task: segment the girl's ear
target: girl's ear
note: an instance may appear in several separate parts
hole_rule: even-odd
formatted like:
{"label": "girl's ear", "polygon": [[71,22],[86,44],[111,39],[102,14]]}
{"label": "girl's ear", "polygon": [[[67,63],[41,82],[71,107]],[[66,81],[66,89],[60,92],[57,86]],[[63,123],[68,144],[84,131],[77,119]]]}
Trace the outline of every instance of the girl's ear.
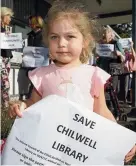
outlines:
{"label": "girl's ear", "polygon": [[87,48],[89,45],[90,41],[94,40],[95,39],[91,36],[87,36],[89,37],[85,39],[83,44],[83,48]]}

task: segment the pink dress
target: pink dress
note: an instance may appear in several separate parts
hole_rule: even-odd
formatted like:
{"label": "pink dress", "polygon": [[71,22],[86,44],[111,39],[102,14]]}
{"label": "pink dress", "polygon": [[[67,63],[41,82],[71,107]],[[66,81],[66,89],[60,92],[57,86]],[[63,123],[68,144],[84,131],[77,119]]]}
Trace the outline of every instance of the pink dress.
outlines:
{"label": "pink dress", "polygon": [[99,98],[99,95],[101,88],[106,82],[110,77],[110,75],[101,69],[97,67],[95,67],[88,65],[83,64],[77,67],[68,68],[62,67],[58,67],[54,64],[52,64],[46,67],[41,67],[29,72],[29,77],[34,86],[39,93],[42,97],[43,98],[49,95],[53,95],[53,94],[65,97],[69,99],[70,100],[83,105],[91,110],[93,110],[94,96]]}

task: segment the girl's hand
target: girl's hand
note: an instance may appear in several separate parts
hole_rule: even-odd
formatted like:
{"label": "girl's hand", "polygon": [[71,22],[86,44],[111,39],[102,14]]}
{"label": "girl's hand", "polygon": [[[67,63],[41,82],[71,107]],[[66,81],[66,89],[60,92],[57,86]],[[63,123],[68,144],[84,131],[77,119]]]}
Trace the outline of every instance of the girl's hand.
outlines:
{"label": "girl's hand", "polygon": [[124,159],[125,163],[128,163],[131,159],[132,161],[132,159],[136,154],[136,144],[128,153],[125,157],[125,161]]}
{"label": "girl's hand", "polygon": [[18,101],[16,102],[10,102],[9,105],[9,109],[8,113],[11,118],[16,117],[17,116],[21,118],[22,117],[22,113],[25,109],[26,108],[26,104],[23,102]]}

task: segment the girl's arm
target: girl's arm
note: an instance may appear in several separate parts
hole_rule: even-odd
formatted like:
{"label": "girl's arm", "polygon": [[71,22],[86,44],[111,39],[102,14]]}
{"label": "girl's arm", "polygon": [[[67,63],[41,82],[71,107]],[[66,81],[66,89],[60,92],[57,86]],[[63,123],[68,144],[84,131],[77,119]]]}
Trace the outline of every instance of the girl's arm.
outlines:
{"label": "girl's arm", "polygon": [[21,117],[22,117],[22,111],[23,111],[30,106],[42,99],[42,98],[34,88],[32,91],[32,93],[30,99],[27,99],[27,100],[23,102],[19,101],[14,103],[15,102],[10,103],[9,110],[8,112],[10,117],[12,118],[16,116]]}
{"label": "girl's arm", "polygon": [[104,90],[104,85],[101,89],[100,94],[98,98],[96,96],[94,99],[94,108],[93,106],[94,110],[93,111],[98,114],[106,118],[115,122],[116,121],[114,117],[107,107],[105,99]]}
{"label": "girl's arm", "polygon": [[[94,112],[106,118],[115,122],[116,121],[112,114],[108,109],[106,105],[104,93],[104,88],[105,87],[101,88],[101,90],[100,94],[98,98],[95,97],[94,100]],[[135,156],[136,152],[136,144],[125,157],[124,161],[127,163],[128,162]]]}

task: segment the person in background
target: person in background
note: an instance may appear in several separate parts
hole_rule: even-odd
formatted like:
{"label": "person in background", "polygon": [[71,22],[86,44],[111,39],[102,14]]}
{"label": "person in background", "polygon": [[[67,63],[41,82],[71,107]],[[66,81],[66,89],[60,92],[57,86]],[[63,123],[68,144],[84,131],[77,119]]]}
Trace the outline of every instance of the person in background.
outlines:
{"label": "person in background", "polygon": [[124,70],[126,73],[127,74],[124,79],[125,89],[124,89],[125,91],[124,102],[127,103],[128,90],[129,92],[130,90],[131,81],[132,77],[131,79],[132,74],[128,74],[131,72],[129,65],[129,63],[131,56],[129,50],[130,49],[124,49],[125,55]]}
{"label": "person in background", "polygon": [[[7,107],[8,108],[9,97],[9,93],[10,85],[9,80],[10,64],[10,60],[12,57],[11,50],[3,49],[1,49],[2,68],[1,73],[1,103],[3,108],[6,108],[4,109],[5,111]],[[1,31],[2,33],[6,33],[7,35],[12,32],[12,27],[9,26],[11,21],[11,17],[13,16],[13,12],[12,9],[5,7],[1,7]]]}
{"label": "person in background", "polygon": [[[44,47],[43,41],[42,38],[42,34],[43,24],[44,22],[41,16],[30,16],[29,19],[29,25],[32,30],[27,34],[28,36],[27,46],[38,47]],[[26,99],[30,97],[33,86],[32,86],[31,82],[28,77],[28,72],[31,70],[35,69],[35,67],[23,67],[23,63],[20,69],[18,77],[19,91],[20,97],[19,97],[21,100]],[[25,86],[24,84],[25,81]]]}
{"label": "person in background", "polygon": [[109,74],[110,70],[109,65],[111,63],[119,63],[124,62],[125,58],[124,56],[124,52],[122,47],[120,43],[118,42],[119,41],[114,39],[115,37],[113,30],[109,27],[107,27],[103,29],[103,36],[101,40],[100,39],[99,44],[114,44],[114,51],[113,53],[115,56],[114,60],[111,56],[111,58],[109,57],[99,57],[98,59],[99,67],[108,72]]}
{"label": "person in background", "polygon": [[[136,71],[136,54],[133,47],[133,41],[130,41],[130,49],[126,49],[124,50],[126,59],[125,62],[125,71],[129,73],[134,72],[132,71]],[[129,74],[127,79],[128,83],[127,81],[127,86],[125,90],[125,102],[127,102],[127,101],[128,91],[130,95],[129,94],[130,98],[130,102],[132,102],[132,74]]]}
{"label": "person in background", "polygon": [[44,22],[41,16],[30,16],[29,19],[29,25],[32,30],[32,31],[27,34],[28,36],[28,46],[43,47],[44,45],[42,39],[42,34],[43,24]]}
{"label": "person in background", "polygon": [[[113,44],[114,46],[114,51],[111,53],[114,55],[114,59],[113,57],[99,57],[97,60],[97,62],[98,66],[109,73],[110,73],[110,64],[114,63],[115,65],[115,62],[118,66],[118,64],[122,64],[125,60],[124,51],[121,45],[118,40],[114,40],[115,36],[112,29],[110,27],[106,27],[105,29],[104,27],[103,33],[103,37],[99,42],[99,44]],[[118,86],[119,79],[118,76],[114,76],[113,79],[113,87],[116,92],[118,92],[119,91]]]}
{"label": "person in background", "polygon": [[129,67],[131,71],[136,71],[136,53],[133,47],[134,43],[133,45],[133,40],[131,43],[130,50],[130,54],[129,63]]}

